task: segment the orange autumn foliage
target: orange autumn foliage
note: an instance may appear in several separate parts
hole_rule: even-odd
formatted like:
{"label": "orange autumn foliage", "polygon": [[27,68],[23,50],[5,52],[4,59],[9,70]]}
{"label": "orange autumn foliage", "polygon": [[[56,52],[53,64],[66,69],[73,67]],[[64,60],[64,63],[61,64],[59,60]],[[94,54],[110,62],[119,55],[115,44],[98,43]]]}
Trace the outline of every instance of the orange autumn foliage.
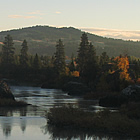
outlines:
{"label": "orange autumn foliage", "polygon": [[71,75],[75,77],[79,77],[79,71],[75,71],[71,72]]}
{"label": "orange autumn foliage", "polygon": [[70,72],[69,68],[67,67],[66,66],[65,73],[67,76],[68,76]]}
{"label": "orange autumn foliage", "polygon": [[70,72],[70,69],[67,67],[66,66],[65,75],[69,76],[70,75],[74,77],[79,77],[79,71],[76,71]]}
{"label": "orange autumn foliage", "polygon": [[117,66],[120,71],[121,69],[120,75],[120,79],[130,80],[130,77],[128,73],[129,65],[129,61],[127,57],[117,57],[114,59],[117,63]]}

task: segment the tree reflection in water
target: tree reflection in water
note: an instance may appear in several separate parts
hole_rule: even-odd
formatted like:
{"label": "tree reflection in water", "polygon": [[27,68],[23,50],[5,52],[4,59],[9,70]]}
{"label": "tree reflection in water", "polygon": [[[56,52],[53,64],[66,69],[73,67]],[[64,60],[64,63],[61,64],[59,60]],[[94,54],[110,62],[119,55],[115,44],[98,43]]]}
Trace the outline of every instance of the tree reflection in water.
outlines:
{"label": "tree reflection in water", "polygon": [[[5,116],[1,119],[1,123],[0,123],[3,130],[3,134],[7,137],[9,137],[11,134],[13,123],[14,118],[13,117],[14,115],[19,116],[19,115],[22,116],[26,116],[27,110],[27,108],[26,107],[20,108],[12,108],[6,107],[8,108],[3,107],[5,108],[1,108],[0,113],[1,116]],[[26,127],[26,119],[20,119],[20,127],[23,132],[25,131]]]}
{"label": "tree reflection in water", "polygon": [[0,109],[0,114],[1,118],[0,121],[0,125],[3,131],[3,135],[6,135],[4,136],[9,137],[11,134],[13,124],[14,126],[13,122],[14,124],[16,120],[16,123],[19,123],[20,128],[23,133],[25,132],[27,123],[26,116],[30,116],[31,115],[35,116],[39,114],[40,114],[40,108],[39,108],[32,106],[27,106],[29,107],[12,108],[6,107],[8,108],[4,107]]}
{"label": "tree reflection in water", "polygon": [[[7,137],[11,135],[12,125],[12,120],[10,120],[7,122],[8,121],[4,118],[2,121],[3,123],[2,124],[3,134]],[[5,123],[6,122],[8,123]]]}

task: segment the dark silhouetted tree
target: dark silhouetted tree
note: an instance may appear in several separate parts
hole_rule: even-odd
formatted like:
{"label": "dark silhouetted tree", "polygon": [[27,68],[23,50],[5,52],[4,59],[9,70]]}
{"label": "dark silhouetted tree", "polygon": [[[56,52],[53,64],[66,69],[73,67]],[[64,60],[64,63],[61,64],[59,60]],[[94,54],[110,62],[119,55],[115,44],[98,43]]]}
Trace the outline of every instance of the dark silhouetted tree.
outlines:
{"label": "dark silhouetted tree", "polygon": [[20,58],[20,64],[24,67],[25,67],[29,66],[29,62],[28,53],[27,54],[28,50],[28,47],[27,42],[28,41],[24,40],[21,46],[22,46]]}
{"label": "dark silhouetted tree", "polygon": [[87,63],[88,51],[89,47],[89,43],[88,38],[86,33],[83,33],[81,37],[81,40],[80,47],[78,51],[78,55],[77,59],[78,69],[80,73],[81,78],[82,77],[84,73],[82,72],[84,72],[85,64]]}
{"label": "dark silhouetted tree", "polygon": [[91,42],[88,48],[87,54],[88,56],[85,64],[83,70],[83,77],[85,81],[89,86],[93,86],[94,83],[98,72],[99,70],[97,62],[96,52],[95,48],[92,44]]}
{"label": "dark silhouetted tree", "polygon": [[64,74],[66,69],[65,56],[64,45],[61,39],[60,38],[56,46],[55,58],[54,62],[54,66],[59,75]]}
{"label": "dark silhouetted tree", "polygon": [[5,38],[4,42],[3,43],[4,45],[2,47],[2,63],[3,65],[7,65],[14,64],[15,63],[14,58],[15,48],[12,46],[14,45],[12,37],[9,35],[8,34]]}
{"label": "dark silhouetted tree", "polygon": [[76,70],[76,68],[74,62],[74,57],[72,53],[71,60],[71,61],[69,65],[69,70],[72,72]]}
{"label": "dark silhouetted tree", "polygon": [[33,61],[33,68],[36,69],[40,69],[41,68],[41,64],[40,59],[37,53],[36,54]]}
{"label": "dark silhouetted tree", "polygon": [[109,61],[109,57],[106,52],[105,53],[104,51],[100,57],[100,64],[101,66],[106,65]]}

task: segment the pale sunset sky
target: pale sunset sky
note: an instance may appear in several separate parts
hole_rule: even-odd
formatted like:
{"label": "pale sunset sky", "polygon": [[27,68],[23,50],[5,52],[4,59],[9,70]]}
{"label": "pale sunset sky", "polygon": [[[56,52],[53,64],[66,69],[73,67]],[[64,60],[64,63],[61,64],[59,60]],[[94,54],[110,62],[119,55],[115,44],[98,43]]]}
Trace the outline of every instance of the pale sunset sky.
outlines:
{"label": "pale sunset sky", "polygon": [[68,27],[70,26],[95,34],[108,37],[137,40],[140,40],[140,0],[0,0],[0,18],[1,16],[0,25],[0,31],[2,31],[27,27],[38,25],[45,25],[57,27]]}

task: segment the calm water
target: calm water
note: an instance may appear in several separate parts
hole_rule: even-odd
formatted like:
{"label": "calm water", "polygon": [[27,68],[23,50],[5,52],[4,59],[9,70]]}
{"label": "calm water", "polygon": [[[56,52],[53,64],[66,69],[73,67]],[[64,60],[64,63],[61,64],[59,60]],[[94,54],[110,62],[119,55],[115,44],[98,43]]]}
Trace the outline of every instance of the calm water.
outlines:
{"label": "calm water", "polygon": [[118,139],[123,140],[121,139],[127,140],[131,140],[131,139],[119,137],[118,136],[114,137],[103,134],[90,132],[85,132],[78,130],[64,129],[60,129],[54,128],[51,126],[47,125],[47,122],[45,118],[46,111],[48,111],[50,107],[57,106],[61,106],[65,104],[73,104],[80,107],[80,108],[87,109],[92,111],[95,108],[99,108],[98,104],[97,106],[97,101],[85,101],[80,98],[76,98],[69,96],[61,91],[62,90],[50,89],[42,89],[38,87],[30,87],[16,86],[12,86],[11,89],[13,93],[17,100],[22,100],[27,102],[32,105],[27,107],[21,108],[0,108],[0,140],[120,140]]}

